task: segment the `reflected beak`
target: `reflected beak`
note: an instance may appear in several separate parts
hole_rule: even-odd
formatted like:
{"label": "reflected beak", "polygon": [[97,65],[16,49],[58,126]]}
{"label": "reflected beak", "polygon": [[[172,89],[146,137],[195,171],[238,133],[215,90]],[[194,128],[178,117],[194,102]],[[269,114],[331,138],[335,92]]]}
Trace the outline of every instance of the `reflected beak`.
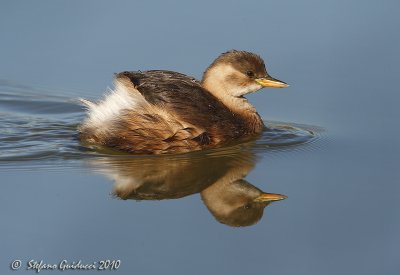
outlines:
{"label": "reflected beak", "polygon": [[282,200],[287,198],[287,196],[279,194],[267,193],[263,193],[253,200],[256,202],[264,202],[277,201]]}
{"label": "reflected beak", "polygon": [[255,79],[256,82],[264,87],[267,87],[282,88],[290,86],[286,83],[277,79],[275,79],[270,76],[265,76],[267,77],[259,78]]}

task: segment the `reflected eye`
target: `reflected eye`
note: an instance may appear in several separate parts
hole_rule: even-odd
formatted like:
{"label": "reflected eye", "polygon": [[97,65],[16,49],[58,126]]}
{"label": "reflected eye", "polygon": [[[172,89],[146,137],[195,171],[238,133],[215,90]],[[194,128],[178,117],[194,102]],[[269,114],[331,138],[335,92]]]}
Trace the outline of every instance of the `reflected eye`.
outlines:
{"label": "reflected eye", "polygon": [[247,70],[246,75],[251,78],[254,77],[254,72],[252,71],[248,71]]}
{"label": "reflected eye", "polygon": [[253,206],[251,204],[247,204],[242,207],[245,209],[249,209]]}

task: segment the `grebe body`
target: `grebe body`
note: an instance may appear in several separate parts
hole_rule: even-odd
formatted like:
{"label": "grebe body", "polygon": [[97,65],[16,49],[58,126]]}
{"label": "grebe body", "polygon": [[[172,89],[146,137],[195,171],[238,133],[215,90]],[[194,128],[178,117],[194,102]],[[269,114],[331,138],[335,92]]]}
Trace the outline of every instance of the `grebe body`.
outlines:
{"label": "grebe body", "polygon": [[180,153],[216,147],[242,138],[256,136],[263,130],[264,124],[254,107],[242,96],[254,92],[264,87],[286,87],[287,84],[271,77],[267,74],[263,60],[259,56],[252,53],[241,51],[229,51],[219,56],[205,72],[201,82],[189,76],[176,72],[161,70],[123,72],[115,75],[115,89],[102,100],[97,103],[81,100],[88,107],[88,116],[78,129],[80,140],[88,144],[100,145],[122,151],[139,154],[149,154]]}

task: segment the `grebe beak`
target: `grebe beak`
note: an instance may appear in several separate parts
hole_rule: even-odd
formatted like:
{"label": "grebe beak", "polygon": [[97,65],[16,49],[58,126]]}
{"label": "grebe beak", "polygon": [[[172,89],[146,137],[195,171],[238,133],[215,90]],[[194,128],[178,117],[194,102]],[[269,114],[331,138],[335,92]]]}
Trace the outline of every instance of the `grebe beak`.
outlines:
{"label": "grebe beak", "polygon": [[284,82],[277,79],[270,77],[272,76],[267,75],[266,77],[260,78],[255,79],[255,81],[264,87],[265,87],[284,88],[289,86],[288,84]]}
{"label": "grebe beak", "polygon": [[256,202],[264,202],[277,201],[282,200],[287,198],[287,196],[279,194],[267,193],[263,193],[253,200]]}

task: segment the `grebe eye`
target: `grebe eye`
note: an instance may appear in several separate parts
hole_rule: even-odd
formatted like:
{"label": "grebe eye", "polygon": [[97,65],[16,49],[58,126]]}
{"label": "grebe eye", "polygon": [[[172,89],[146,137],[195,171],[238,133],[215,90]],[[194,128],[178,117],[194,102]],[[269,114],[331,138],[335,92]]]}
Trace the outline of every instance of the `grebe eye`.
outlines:
{"label": "grebe eye", "polygon": [[246,74],[247,76],[252,78],[253,76],[254,78],[254,73],[251,71],[247,71]]}

